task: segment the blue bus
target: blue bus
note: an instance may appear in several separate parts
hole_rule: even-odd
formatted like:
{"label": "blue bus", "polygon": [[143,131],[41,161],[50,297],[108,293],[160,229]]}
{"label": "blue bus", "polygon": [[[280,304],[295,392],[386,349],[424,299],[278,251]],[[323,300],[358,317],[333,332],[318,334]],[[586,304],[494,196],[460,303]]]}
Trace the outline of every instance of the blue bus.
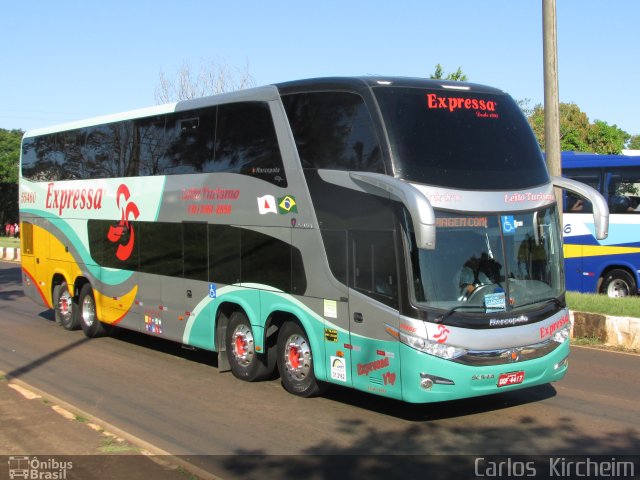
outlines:
{"label": "blue bus", "polygon": [[607,201],[610,213],[609,235],[606,239],[597,240],[595,236],[591,202],[565,190],[563,224],[565,269],[567,290],[589,293],[602,293],[614,298],[638,294],[640,282],[640,157],[620,155],[603,155],[587,153],[562,152],[562,173],[564,177],[582,182],[599,191]]}

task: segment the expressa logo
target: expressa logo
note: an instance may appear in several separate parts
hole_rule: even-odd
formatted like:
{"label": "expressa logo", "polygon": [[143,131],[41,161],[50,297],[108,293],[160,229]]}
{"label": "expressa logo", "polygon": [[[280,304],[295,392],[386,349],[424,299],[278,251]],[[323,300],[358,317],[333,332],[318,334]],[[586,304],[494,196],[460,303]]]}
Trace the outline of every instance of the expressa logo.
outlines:
{"label": "expressa logo", "polygon": [[107,235],[108,240],[113,243],[117,243],[121,242],[122,238],[128,234],[128,242],[119,244],[116,252],[116,256],[119,260],[124,261],[130,258],[135,244],[135,232],[133,226],[129,221],[138,219],[140,213],[138,207],[134,202],[129,202],[131,194],[128,188],[125,184],[121,184],[118,188],[116,195],[116,203],[121,212],[121,218],[119,223],[115,226],[111,226]]}
{"label": "expressa logo", "polygon": [[473,98],[457,97],[441,97],[434,93],[426,94],[428,109],[445,109],[453,112],[458,109],[469,110],[473,110],[479,112],[496,112],[497,102],[490,100],[486,100]]}
{"label": "expressa logo", "polygon": [[547,326],[543,326],[539,328],[540,338],[544,338],[553,335],[557,331],[564,327],[566,325],[570,323],[569,315],[564,315],[557,321]]}
{"label": "expressa logo", "polygon": [[47,192],[45,202],[45,209],[56,209],[61,217],[65,209],[78,210],[98,210],[102,208],[102,200],[105,192],[103,188],[56,188],[54,183],[48,183]]}

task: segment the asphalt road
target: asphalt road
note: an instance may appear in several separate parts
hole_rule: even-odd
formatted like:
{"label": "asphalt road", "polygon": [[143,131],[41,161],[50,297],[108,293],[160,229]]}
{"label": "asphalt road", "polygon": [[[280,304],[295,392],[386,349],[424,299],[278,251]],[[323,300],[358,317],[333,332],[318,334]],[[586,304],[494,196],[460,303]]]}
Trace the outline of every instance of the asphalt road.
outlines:
{"label": "asphalt road", "polygon": [[326,459],[336,455],[363,455],[371,462],[381,455],[637,455],[640,449],[640,356],[578,347],[571,349],[570,369],[565,379],[557,384],[444,404],[411,405],[337,387],[321,398],[301,399],[286,393],[278,380],[256,383],[239,382],[229,373],[219,374],[212,353],[182,349],[179,345],[131,332],[119,332],[113,337],[87,340],[81,331],[69,332],[56,325],[52,315],[22,295],[19,264],[0,262],[0,370],[70,403],[173,454],[185,456],[204,466],[216,464],[215,472],[227,478],[242,477],[232,459],[241,455],[247,460],[241,468],[263,471],[280,468],[277,455],[287,455],[288,473],[309,468],[301,459],[298,466],[291,455],[303,455],[325,462],[310,466],[328,468]]}

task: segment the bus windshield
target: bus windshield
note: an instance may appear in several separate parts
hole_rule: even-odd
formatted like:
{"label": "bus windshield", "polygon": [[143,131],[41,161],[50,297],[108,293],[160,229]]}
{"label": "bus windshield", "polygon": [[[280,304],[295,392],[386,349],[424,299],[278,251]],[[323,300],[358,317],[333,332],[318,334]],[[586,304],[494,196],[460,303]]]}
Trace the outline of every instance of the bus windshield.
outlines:
{"label": "bus windshield", "polygon": [[514,190],[549,183],[549,177],[537,142],[524,116],[515,102],[507,94],[492,94],[454,90],[448,91],[419,88],[386,86],[373,88],[381,110],[393,154],[394,174],[400,178],[418,183],[457,189]]}
{"label": "bus windshield", "polygon": [[561,243],[555,206],[538,211],[525,213],[511,213],[504,215],[468,215],[436,211],[437,245],[446,245],[446,248],[433,250],[418,249],[413,244],[411,256],[415,301],[426,307],[444,309],[463,308],[465,312],[487,312],[516,311],[560,296],[563,290],[564,278],[562,267]]}

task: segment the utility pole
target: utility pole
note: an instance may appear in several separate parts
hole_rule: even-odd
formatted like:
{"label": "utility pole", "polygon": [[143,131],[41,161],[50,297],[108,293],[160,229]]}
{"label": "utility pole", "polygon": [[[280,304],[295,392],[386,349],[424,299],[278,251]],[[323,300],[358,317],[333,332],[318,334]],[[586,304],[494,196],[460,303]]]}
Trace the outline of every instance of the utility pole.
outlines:
{"label": "utility pole", "polygon": [[[550,176],[561,176],[560,139],[559,110],[558,75],[557,44],[556,11],[556,0],[542,0],[543,16],[543,41],[544,73],[544,103],[545,145],[546,161]],[[562,195],[556,191],[560,215],[562,211]]]}

